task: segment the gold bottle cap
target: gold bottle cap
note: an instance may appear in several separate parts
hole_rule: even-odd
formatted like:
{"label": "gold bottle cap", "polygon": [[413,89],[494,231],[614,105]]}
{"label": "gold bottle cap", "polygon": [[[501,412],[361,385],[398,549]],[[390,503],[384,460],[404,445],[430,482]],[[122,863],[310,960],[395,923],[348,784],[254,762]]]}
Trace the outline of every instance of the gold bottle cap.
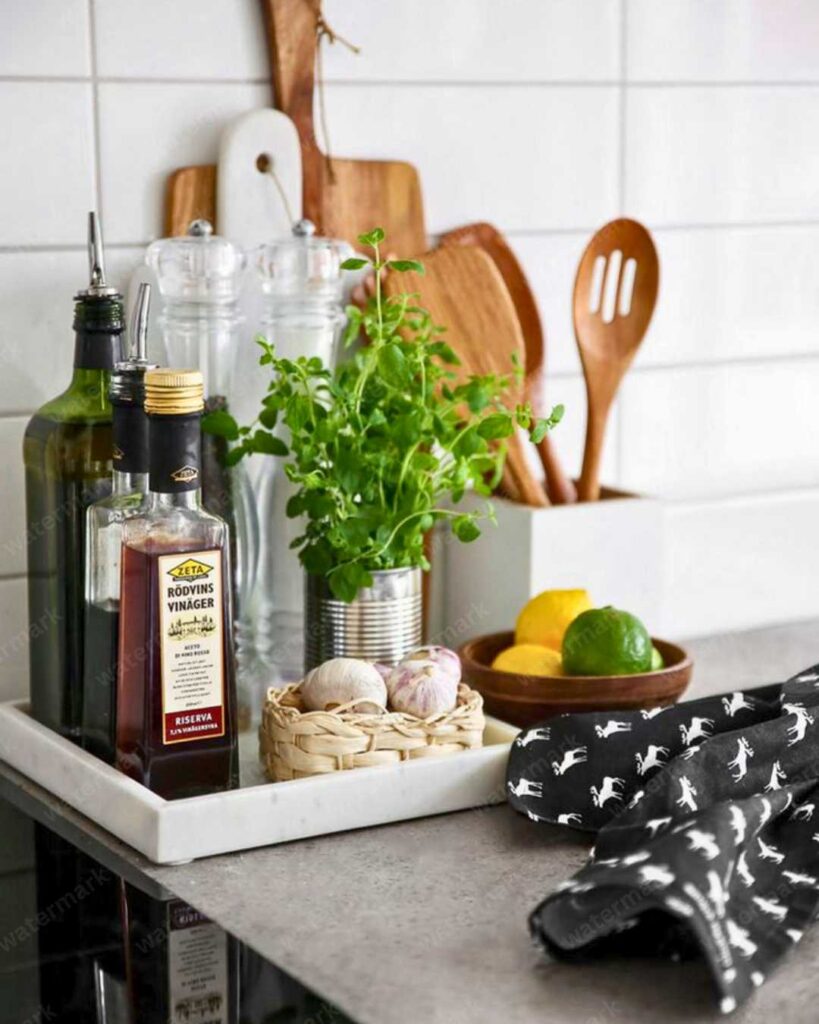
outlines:
{"label": "gold bottle cap", "polygon": [[203,394],[204,390],[202,373],[198,370],[161,368],[148,370],[145,375],[145,411],[150,414],[167,415],[181,415],[201,412],[204,407]]}

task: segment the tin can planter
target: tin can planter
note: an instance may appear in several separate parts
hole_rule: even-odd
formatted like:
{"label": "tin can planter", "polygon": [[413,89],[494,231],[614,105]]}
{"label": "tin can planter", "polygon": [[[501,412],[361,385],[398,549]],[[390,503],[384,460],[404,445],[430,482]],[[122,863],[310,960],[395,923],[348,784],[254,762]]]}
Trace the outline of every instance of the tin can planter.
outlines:
{"label": "tin can planter", "polygon": [[347,604],[333,596],[325,577],[307,574],[305,584],[305,620],[304,624],[305,672],[333,657],[352,657],[395,665],[407,653],[421,644],[423,628],[421,568],[414,567],[398,569],[373,571],[373,586],[361,589],[353,601]]}

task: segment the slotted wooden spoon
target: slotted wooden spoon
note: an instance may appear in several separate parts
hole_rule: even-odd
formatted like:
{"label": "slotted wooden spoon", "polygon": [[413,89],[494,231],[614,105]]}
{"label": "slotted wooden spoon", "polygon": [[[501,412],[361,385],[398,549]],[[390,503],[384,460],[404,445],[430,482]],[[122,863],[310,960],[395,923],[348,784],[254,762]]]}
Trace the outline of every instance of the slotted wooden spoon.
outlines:
{"label": "slotted wooden spoon", "polygon": [[[524,385],[525,398],[530,402],[536,416],[546,416],[544,388],[545,366],[545,336],[537,304],[528,281],[518,259],[501,232],[488,222],[478,222],[444,233],[439,240],[440,245],[471,245],[479,247],[488,254],[498,268],[514,304],[524,337],[526,359]],[[546,434],[540,443],[536,446],[545,475],[548,497],[553,504],[563,504],[575,502],[577,497],[575,486],[563,469],[550,436]]]}
{"label": "slotted wooden spoon", "polygon": [[[461,360],[461,365],[455,369],[463,380],[471,374],[511,374],[513,352],[524,366],[525,350],[520,324],[507,288],[497,268],[485,252],[475,247],[450,246],[425,254],[422,259],[426,273],[422,275],[413,272],[387,275],[383,285],[388,295],[406,292],[418,294],[420,304],[431,313],[434,323],[447,326],[446,337]],[[508,445],[502,487],[505,496],[519,503],[537,507],[549,505],[544,490],[529,468],[524,444],[516,434],[506,439]],[[510,406],[523,398],[523,386],[514,389],[505,399]]]}
{"label": "slotted wooden spoon", "polygon": [[655,246],[647,229],[634,220],[623,218],[608,223],[593,236],[581,257],[574,285],[573,308],[575,334],[585,377],[588,403],[586,436],[582,470],[578,485],[579,500],[598,500],[600,492],[599,472],[606,426],[611,407],[623,377],[640,346],[653,314],[659,286],[659,263]]}

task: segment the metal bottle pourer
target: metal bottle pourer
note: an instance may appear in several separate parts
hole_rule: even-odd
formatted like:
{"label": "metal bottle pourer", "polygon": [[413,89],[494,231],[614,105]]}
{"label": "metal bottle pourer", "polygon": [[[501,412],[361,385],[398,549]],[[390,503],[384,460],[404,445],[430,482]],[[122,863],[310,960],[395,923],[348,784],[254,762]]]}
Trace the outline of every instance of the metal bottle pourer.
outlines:
{"label": "metal bottle pourer", "polygon": [[129,357],[125,360],[117,363],[112,373],[110,385],[110,396],[112,400],[128,401],[141,405],[144,395],[144,375],[147,370],[156,368],[157,364],[149,362],[147,358],[147,345],[148,327],[151,293],[151,285],[145,282],[140,284],[130,326],[128,347]]}
{"label": "metal bottle pourer", "polygon": [[88,254],[90,282],[88,288],[78,293],[77,298],[112,298],[120,295],[117,289],[106,285],[103,242],[99,220],[95,211],[90,211],[88,217]]}
{"label": "metal bottle pourer", "polygon": [[137,299],[133,312],[130,327],[129,350],[130,354],[128,362],[134,368],[147,367],[147,346],[148,324],[151,296],[151,284],[144,282],[139,285]]}

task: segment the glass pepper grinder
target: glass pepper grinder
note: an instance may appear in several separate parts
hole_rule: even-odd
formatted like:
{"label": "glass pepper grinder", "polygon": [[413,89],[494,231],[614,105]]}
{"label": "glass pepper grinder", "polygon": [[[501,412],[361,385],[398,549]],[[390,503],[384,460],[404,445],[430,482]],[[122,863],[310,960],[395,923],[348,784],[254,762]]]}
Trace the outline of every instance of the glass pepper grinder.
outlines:
{"label": "glass pepper grinder", "polygon": [[[316,237],[314,224],[302,219],[294,225],[292,238],[261,245],[256,253],[256,270],[262,294],[260,332],[274,345],[279,355],[289,358],[319,357],[327,367],[334,368],[341,331],[345,321],[342,304],[343,282],[342,262],[354,253],[350,245],[340,240]],[[299,520],[288,519],[285,508],[294,490],[284,473],[281,459],[267,458],[262,461],[259,484],[260,560],[254,607],[257,646],[269,673],[266,683],[300,678],[303,667],[303,571],[296,552],[289,545],[302,531]]]}
{"label": "glass pepper grinder", "polygon": [[[169,365],[200,369],[204,378],[206,414],[229,409],[240,342],[240,329],[244,319],[238,308],[245,264],[245,254],[229,240],[216,235],[207,220],[193,220],[186,235],[161,239],[149,245],[145,261],[156,275],[163,306],[159,321]],[[240,668],[249,660],[251,643],[250,620],[250,600],[254,589],[258,557],[259,532],[256,502],[245,464],[229,467],[225,460],[230,443],[223,437],[204,432],[202,439],[202,493],[204,508],[225,520],[230,528],[234,605]]]}

